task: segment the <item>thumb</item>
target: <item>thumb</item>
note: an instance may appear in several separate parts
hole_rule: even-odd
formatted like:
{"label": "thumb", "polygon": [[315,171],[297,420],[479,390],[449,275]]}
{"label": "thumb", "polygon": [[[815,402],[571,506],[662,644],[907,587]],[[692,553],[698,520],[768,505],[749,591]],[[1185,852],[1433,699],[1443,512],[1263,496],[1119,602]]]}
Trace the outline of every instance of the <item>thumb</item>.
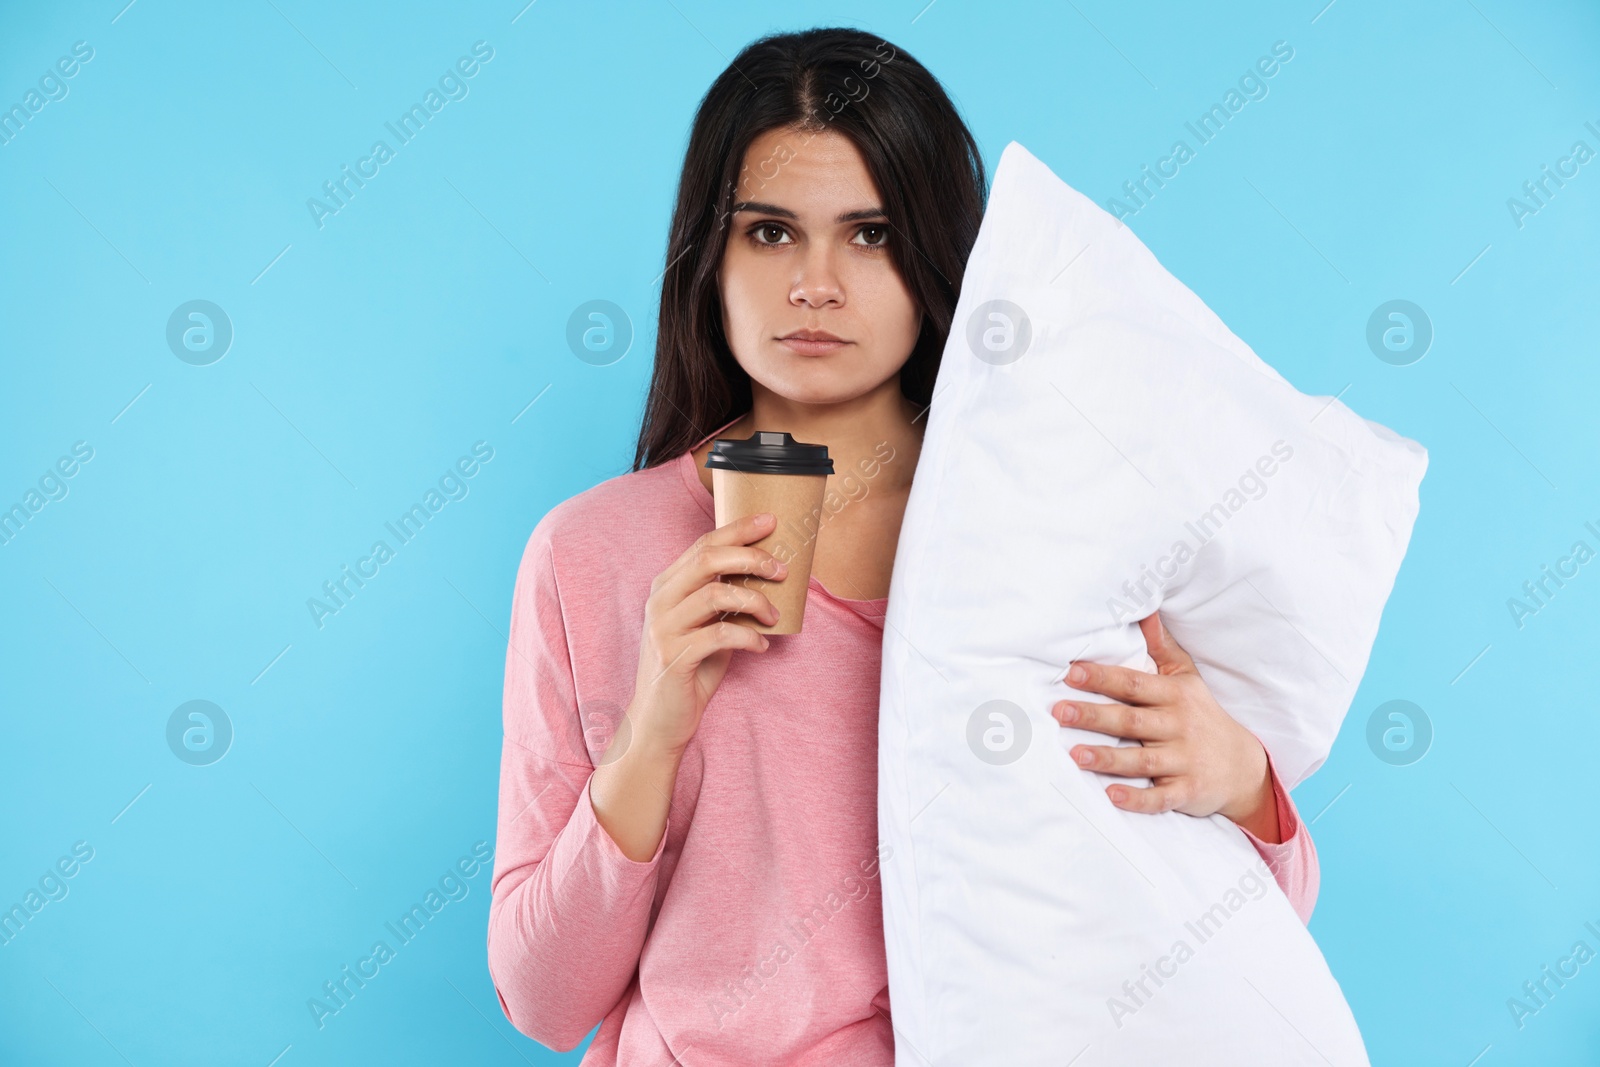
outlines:
{"label": "thumb", "polygon": [[1192,672],[1196,670],[1192,659],[1187,653],[1172,637],[1160,620],[1158,611],[1140,621],[1140,627],[1145,637],[1149,654],[1156,664],[1158,672],[1163,675]]}

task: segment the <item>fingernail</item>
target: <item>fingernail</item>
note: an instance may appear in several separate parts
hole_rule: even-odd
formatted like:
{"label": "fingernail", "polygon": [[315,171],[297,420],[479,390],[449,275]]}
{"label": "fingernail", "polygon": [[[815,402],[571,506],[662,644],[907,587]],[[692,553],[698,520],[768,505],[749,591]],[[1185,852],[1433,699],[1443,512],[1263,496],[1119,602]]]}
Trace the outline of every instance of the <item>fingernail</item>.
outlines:
{"label": "fingernail", "polygon": [[1077,707],[1070,703],[1061,705],[1059,717],[1063,723],[1069,723],[1077,721],[1079,712]]}
{"label": "fingernail", "polygon": [[1124,799],[1124,795],[1123,791],[1114,787],[1110,787],[1107,791],[1109,799],[1115,804],[1120,804]]}
{"label": "fingernail", "polygon": [[764,526],[770,524],[773,520],[772,514],[768,513],[762,513],[755,516],[754,523],[759,526]]}
{"label": "fingernail", "polygon": [[1087,750],[1076,753],[1077,762],[1082,766],[1089,766],[1093,758],[1093,754]]}
{"label": "fingernail", "polygon": [[1085,681],[1087,673],[1083,667],[1075,664],[1069,670],[1067,677],[1070,682],[1079,683]]}

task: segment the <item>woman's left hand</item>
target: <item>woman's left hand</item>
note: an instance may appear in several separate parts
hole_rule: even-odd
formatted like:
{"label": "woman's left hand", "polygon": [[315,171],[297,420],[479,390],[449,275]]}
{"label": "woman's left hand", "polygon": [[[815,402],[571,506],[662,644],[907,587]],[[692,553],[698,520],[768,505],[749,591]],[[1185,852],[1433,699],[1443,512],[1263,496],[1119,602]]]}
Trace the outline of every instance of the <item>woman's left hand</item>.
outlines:
{"label": "woman's left hand", "polygon": [[1154,813],[1175,810],[1201,818],[1218,812],[1267,842],[1279,843],[1280,837],[1276,800],[1265,750],[1256,736],[1227,713],[1213,697],[1188,654],[1171,638],[1156,613],[1140,621],[1149,652],[1159,673],[1080,662],[1072,664],[1065,681],[1074,688],[1111,697],[1118,703],[1062,700],[1051,709],[1061,724],[1141,741],[1141,746],[1075,745],[1070,752],[1080,767],[1104,774],[1150,778],[1153,784],[1145,789],[1114,783],[1105,790],[1114,805],[1127,811]]}

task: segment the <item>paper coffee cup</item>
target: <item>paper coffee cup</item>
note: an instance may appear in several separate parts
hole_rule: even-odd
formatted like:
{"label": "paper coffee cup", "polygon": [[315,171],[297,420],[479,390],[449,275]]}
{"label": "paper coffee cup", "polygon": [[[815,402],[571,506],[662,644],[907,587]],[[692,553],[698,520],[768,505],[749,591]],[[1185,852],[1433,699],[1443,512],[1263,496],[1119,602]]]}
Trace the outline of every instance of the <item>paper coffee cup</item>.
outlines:
{"label": "paper coffee cup", "polygon": [[741,517],[767,512],[775,516],[774,532],[753,544],[786,563],[789,572],[781,582],[747,574],[725,575],[723,581],[762,591],[780,610],[777,625],[767,626],[749,613],[728,614],[727,620],[767,634],[793,634],[801,631],[815,546],[822,523],[826,478],[834,470],[826,445],[798,443],[787,432],[755,432],[749,439],[716,439],[704,465],[712,471],[715,523],[719,528]]}

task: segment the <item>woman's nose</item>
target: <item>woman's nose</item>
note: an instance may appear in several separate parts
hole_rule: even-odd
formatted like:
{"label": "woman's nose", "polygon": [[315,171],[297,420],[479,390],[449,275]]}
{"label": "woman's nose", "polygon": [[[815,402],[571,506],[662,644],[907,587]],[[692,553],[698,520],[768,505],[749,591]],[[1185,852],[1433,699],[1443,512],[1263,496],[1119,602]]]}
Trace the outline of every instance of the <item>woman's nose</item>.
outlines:
{"label": "woman's nose", "polygon": [[844,292],[831,252],[825,249],[815,249],[808,254],[801,263],[801,271],[791,289],[790,299],[792,304],[805,304],[813,307],[842,306],[844,302]]}

